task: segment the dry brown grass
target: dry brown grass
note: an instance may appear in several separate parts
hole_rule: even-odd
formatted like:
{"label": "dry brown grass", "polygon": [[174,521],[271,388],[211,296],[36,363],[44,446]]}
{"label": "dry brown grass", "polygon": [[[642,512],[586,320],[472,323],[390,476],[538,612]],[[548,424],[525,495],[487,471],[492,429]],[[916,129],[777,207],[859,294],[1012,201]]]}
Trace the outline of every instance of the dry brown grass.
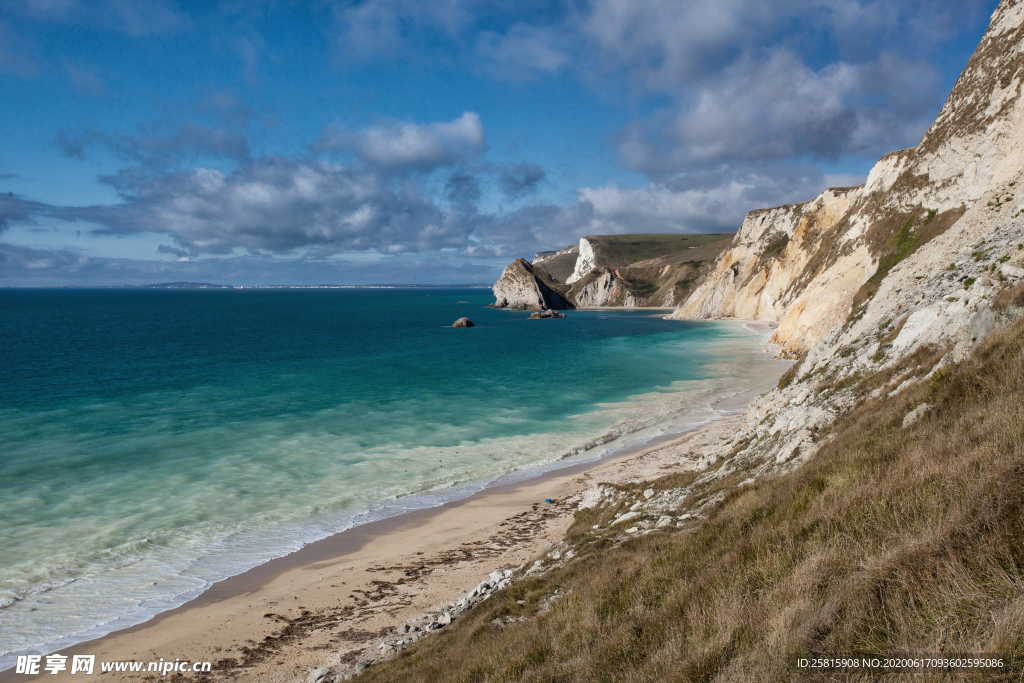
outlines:
{"label": "dry brown grass", "polygon": [[1019,284],[1015,286],[1006,287],[1001,290],[997,294],[993,300],[993,308],[1000,310],[1004,310],[1012,308],[1019,308],[1024,307],[1024,284]]}
{"label": "dry brown grass", "polygon": [[788,368],[778,381],[777,386],[779,389],[783,389],[789,386],[798,377],[804,361],[806,357],[806,353],[803,353],[797,358],[795,363]]}
{"label": "dry brown grass", "polygon": [[[1014,658],[1024,655],[1024,321],[993,335],[968,361],[933,375],[890,399],[867,401],[838,420],[816,457],[793,473],[730,489],[726,499],[708,521],[691,531],[649,535],[622,545],[596,544],[580,559],[546,577],[518,582],[436,637],[426,639],[396,659],[368,670],[360,681],[768,681],[800,679],[794,660],[809,653],[986,652]],[[557,589],[567,594],[547,612],[504,628],[491,623],[498,617],[535,615],[542,598]],[[905,413],[925,401],[934,406],[918,424],[901,429]]]}

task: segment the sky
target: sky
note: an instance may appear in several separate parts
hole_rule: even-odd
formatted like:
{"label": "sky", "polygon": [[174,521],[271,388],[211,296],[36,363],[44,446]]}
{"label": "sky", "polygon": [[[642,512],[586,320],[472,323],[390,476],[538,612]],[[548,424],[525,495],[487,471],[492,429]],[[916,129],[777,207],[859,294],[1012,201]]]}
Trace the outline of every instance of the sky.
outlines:
{"label": "sky", "polygon": [[860,184],[879,155],[918,143],[977,43],[998,0],[338,0],[0,0],[0,286],[109,286],[186,280],[238,284],[491,283],[510,260],[573,244],[583,235],[640,232],[733,232],[750,209],[810,199],[827,186]]}

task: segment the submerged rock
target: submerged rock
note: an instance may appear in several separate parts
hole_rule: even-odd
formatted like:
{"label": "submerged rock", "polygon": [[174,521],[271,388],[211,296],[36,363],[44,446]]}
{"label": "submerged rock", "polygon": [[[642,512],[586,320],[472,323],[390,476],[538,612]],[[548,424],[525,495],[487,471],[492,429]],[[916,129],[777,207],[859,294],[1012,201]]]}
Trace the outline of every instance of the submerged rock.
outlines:
{"label": "submerged rock", "polygon": [[546,309],[545,310],[537,311],[530,313],[529,319],[533,320],[538,319],[565,318],[566,315],[557,311]]}
{"label": "submerged rock", "polygon": [[452,328],[465,328],[474,327],[475,323],[467,317],[460,317],[452,323]]}

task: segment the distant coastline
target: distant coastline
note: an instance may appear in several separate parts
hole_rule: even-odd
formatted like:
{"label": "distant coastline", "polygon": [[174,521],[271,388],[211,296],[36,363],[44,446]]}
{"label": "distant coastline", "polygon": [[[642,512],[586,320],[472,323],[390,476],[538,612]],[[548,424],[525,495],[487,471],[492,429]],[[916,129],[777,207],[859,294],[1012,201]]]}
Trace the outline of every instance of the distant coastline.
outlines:
{"label": "distant coastline", "polygon": [[0,286],[0,290],[37,290],[42,289],[65,290],[96,290],[100,289],[123,290],[155,289],[164,290],[186,290],[207,289],[226,290],[323,289],[436,289],[440,290],[455,289],[490,289],[492,285],[483,283],[461,284],[418,284],[396,283],[363,284],[228,284],[197,282],[167,282],[136,285],[125,284],[111,285],[65,286],[28,285],[24,286],[8,285]]}

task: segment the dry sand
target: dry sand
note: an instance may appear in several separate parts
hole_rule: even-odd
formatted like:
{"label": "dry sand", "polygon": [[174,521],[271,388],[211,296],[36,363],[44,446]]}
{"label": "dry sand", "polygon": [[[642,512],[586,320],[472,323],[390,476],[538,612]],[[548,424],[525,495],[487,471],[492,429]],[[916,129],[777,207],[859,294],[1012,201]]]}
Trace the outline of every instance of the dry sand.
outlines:
{"label": "dry sand", "polygon": [[[449,603],[477,585],[492,570],[522,565],[545,552],[570,527],[578,493],[599,483],[640,481],[692,468],[700,453],[733,433],[740,418],[732,415],[678,437],[592,464],[554,472],[524,482],[489,489],[464,500],[355,528],[219,583],[197,599],[138,626],[65,650],[63,654],[95,654],[98,660],[204,660],[214,662],[212,674],[204,680],[305,681],[313,668],[343,662],[408,620]],[[99,680],[145,680],[140,674],[107,674]],[[46,680],[88,680],[92,677],[45,675]],[[31,680],[8,672],[0,680]]]}

